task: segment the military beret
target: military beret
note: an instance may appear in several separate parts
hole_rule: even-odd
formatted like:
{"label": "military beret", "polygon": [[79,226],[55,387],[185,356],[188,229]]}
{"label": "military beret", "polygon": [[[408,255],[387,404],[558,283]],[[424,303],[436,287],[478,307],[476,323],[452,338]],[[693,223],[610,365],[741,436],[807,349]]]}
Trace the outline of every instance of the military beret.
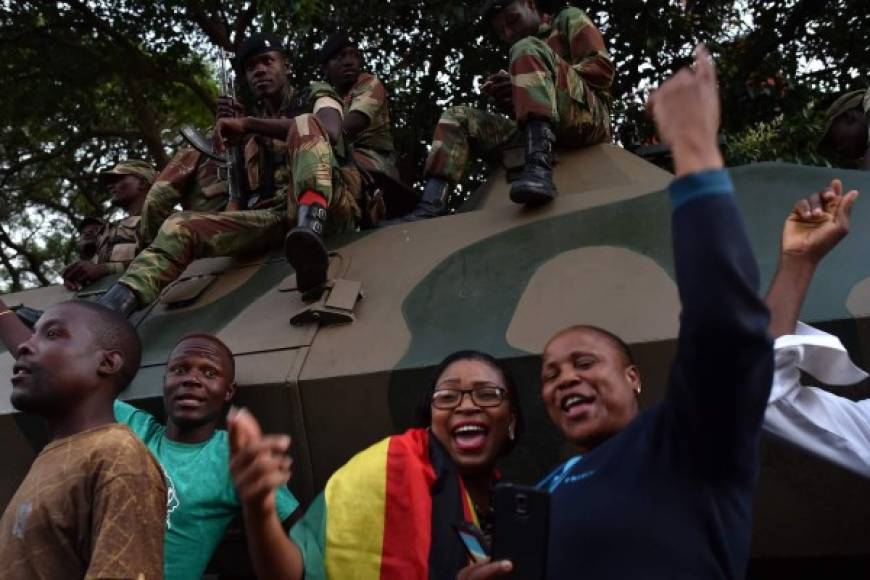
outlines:
{"label": "military beret", "polygon": [[233,61],[233,65],[237,71],[244,71],[245,63],[249,58],[271,51],[277,51],[288,57],[288,53],[279,38],[271,34],[265,33],[256,33],[247,38],[241,45],[237,52]]}
{"label": "military beret", "polygon": [[825,124],[821,136],[820,142],[824,142],[833,124],[835,119],[850,109],[859,108],[861,107],[866,91],[864,90],[855,90],[847,93],[839,97],[829,108],[826,113]]}
{"label": "military beret", "polygon": [[110,170],[101,172],[100,177],[105,179],[128,175],[134,175],[142,179],[150,185],[154,183],[157,173],[156,169],[150,164],[144,161],[138,160],[126,160],[117,164]]}
{"label": "military beret", "polygon": [[351,37],[344,32],[336,32],[331,35],[322,46],[319,52],[318,58],[321,65],[325,65],[329,59],[333,57],[337,53],[345,48],[357,46],[357,42]]}
{"label": "military beret", "polygon": [[101,218],[94,216],[85,216],[77,225],[77,229],[80,233],[87,225],[94,224],[98,225],[102,227],[106,223]]}

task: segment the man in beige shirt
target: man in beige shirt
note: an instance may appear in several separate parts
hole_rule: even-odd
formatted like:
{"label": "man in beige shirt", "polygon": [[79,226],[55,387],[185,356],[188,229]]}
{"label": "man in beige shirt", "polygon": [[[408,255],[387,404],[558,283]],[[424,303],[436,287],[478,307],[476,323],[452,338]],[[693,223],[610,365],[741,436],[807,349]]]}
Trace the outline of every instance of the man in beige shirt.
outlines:
{"label": "man in beige shirt", "polygon": [[[98,305],[85,302],[66,302],[48,309],[38,321],[33,335],[18,347],[12,382],[11,402],[16,409],[43,417],[51,440],[37,458],[0,519],[0,559],[5,579],[100,579],[105,578],[147,580],[163,578],[163,541],[166,513],[166,487],[158,463],[128,427],[115,423],[113,405],[116,394],[128,385],[138,370],[142,348],[135,331],[124,318]],[[0,319],[11,315],[10,310],[1,310]]]}

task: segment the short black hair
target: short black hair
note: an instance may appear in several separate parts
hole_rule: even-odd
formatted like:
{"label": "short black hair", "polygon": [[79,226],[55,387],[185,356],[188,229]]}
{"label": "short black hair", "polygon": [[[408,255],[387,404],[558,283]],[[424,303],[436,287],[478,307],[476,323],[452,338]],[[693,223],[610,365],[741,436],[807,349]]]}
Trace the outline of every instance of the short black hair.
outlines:
{"label": "short black hair", "polygon": [[636,365],[635,360],[632,352],[628,344],[619,336],[607,330],[597,326],[591,325],[580,324],[567,327],[554,334],[547,343],[548,345],[557,337],[570,332],[577,331],[590,331],[600,335],[610,342],[622,355],[627,365]]}
{"label": "short black hair", "polygon": [[132,381],[138,372],[141,363],[142,345],[138,334],[130,322],[121,314],[98,303],[79,300],[70,300],[59,305],[85,309],[92,315],[89,320],[91,330],[94,336],[96,346],[100,349],[117,352],[121,355],[123,362],[120,370],[113,378],[116,393],[123,391]]}
{"label": "short black hair", "polygon": [[174,351],[177,346],[183,342],[190,339],[201,339],[206,340],[212,343],[225,353],[229,362],[228,377],[231,383],[235,380],[235,363],[233,353],[229,347],[220,339],[216,335],[204,332],[193,332],[183,336],[182,338],[177,341],[170,352]]}
{"label": "short black hair", "polygon": [[448,355],[436,368],[425,391],[418,404],[415,427],[426,428],[431,426],[432,417],[431,400],[439,379],[446,369],[454,362],[464,360],[479,361],[489,365],[501,374],[508,392],[508,401],[515,418],[514,439],[508,442],[507,452],[511,450],[519,439],[524,430],[524,421],[519,398],[519,392],[512,373],[505,364],[489,354],[475,350],[461,350]]}

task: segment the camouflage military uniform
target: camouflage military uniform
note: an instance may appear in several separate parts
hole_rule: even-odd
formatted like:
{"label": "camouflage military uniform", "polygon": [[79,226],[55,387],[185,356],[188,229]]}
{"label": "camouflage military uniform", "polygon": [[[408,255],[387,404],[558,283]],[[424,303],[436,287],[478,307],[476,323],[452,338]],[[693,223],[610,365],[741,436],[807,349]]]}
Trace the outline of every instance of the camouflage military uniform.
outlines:
{"label": "camouflage military uniform", "polygon": [[[141,305],[153,302],[167,285],[177,278],[192,261],[205,257],[238,256],[266,251],[281,244],[290,224],[296,223],[297,197],[307,189],[316,189],[329,201],[330,220],[328,226],[332,232],[353,224],[360,214],[354,197],[360,188],[359,174],[353,165],[345,166],[340,165],[321,123],[311,114],[296,116],[290,128],[286,144],[272,140],[264,146],[262,140],[245,148],[249,182],[253,193],[262,189],[263,172],[259,170],[269,162],[263,155],[282,155],[290,151],[288,165],[274,165],[275,195],[268,199],[259,199],[257,207],[264,208],[230,212],[182,212],[172,215],[164,221],[154,241],[132,262],[119,282],[134,291]],[[330,86],[313,92],[311,101],[332,91],[333,98],[337,98]],[[343,146],[340,142],[336,148],[343,153]]]}
{"label": "camouflage military uniform", "polygon": [[551,22],[542,24],[537,34],[520,40],[512,46],[510,68],[516,121],[491,113],[468,107],[454,107],[444,112],[435,130],[431,149],[426,164],[425,175],[455,182],[461,180],[471,155],[486,157],[511,139],[519,126],[531,117],[551,121],[559,144],[568,147],[580,147],[606,141],[610,135],[609,91],[614,75],[614,68],[600,33],[583,11],[574,7],[567,7],[558,13]]}
{"label": "camouflage military uniform", "polygon": [[[158,176],[147,197],[143,209],[140,227],[140,238],[145,246],[155,239],[160,227],[173,211],[175,206],[180,204],[183,210],[197,212],[221,211],[225,208],[228,200],[227,184],[220,176],[218,162],[203,155],[191,147],[183,147],[172,159]],[[267,198],[282,198],[286,193],[289,177],[286,161],[286,145],[284,141],[260,137],[249,138],[244,147],[247,184],[250,190],[249,207],[253,207]],[[267,115],[263,108],[257,108],[255,116],[261,118],[291,118],[301,110],[296,90],[288,85],[282,99],[282,104],[275,115]]]}
{"label": "camouflage military uniform", "polygon": [[376,77],[368,73],[361,73],[352,87],[342,99],[345,116],[355,111],[362,114],[369,119],[370,124],[349,143],[353,159],[364,170],[386,174],[398,180],[398,173],[396,169],[395,149],[392,136],[387,93],[381,81]]}
{"label": "camouflage military uniform", "polygon": [[129,216],[103,228],[98,239],[96,253],[91,261],[98,264],[105,264],[108,268],[110,274],[122,274],[136,256],[139,246],[138,236],[140,221],[140,216]]}
{"label": "camouflage military uniform", "polygon": [[203,155],[191,147],[183,147],[173,157],[157,177],[154,184],[149,190],[143,207],[139,234],[144,246],[150,243],[157,234],[158,229],[167,217],[173,212],[176,205],[180,205],[184,210],[199,211],[220,211],[225,207],[228,199],[226,182],[219,178],[217,162]]}

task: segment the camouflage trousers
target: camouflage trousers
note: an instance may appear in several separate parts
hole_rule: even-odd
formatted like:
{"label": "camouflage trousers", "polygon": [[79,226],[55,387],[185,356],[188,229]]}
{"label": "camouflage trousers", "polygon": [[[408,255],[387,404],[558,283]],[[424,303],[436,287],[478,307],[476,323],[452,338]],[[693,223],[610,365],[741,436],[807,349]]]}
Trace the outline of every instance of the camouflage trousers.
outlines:
{"label": "camouflage trousers", "polygon": [[298,206],[297,197],[309,189],[319,191],[328,201],[327,235],[348,229],[360,218],[356,198],[361,188],[361,179],[355,166],[338,166],[326,133],[319,121],[311,115],[303,115],[292,122],[288,137],[288,162],[292,177],[292,193],[274,207],[233,212],[183,212],[172,215],[165,220],[153,242],[135,258],[119,281],[135,292],[141,304],[149,304],[196,259],[212,257],[236,257],[260,253],[280,246],[291,224],[295,224]]}
{"label": "camouflage trousers", "polygon": [[[304,114],[294,118],[289,129],[287,141],[287,154],[291,185],[290,217],[296,219],[296,199],[308,190],[316,191],[325,197],[329,205],[329,218],[333,231],[343,229],[359,220],[361,211],[358,201],[362,186],[361,176],[353,162],[344,165],[340,164],[325,127],[314,114]],[[343,152],[343,142],[335,146]]]}
{"label": "camouflage trousers", "polygon": [[161,225],[173,213],[175,206],[180,204],[185,210],[201,212],[208,211],[220,211],[225,207],[228,199],[226,184],[219,178],[217,162],[210,159],[203,159],[202,154],[190,147],[184,147],[177,152],[158,176],[148,192],[143,206],[139,228],[139,236],[142,246],[146,246],[154,240]]}
{"label": "camouflage trousers", "polygon": [[610,120],[608,106],[585,82],[581,76],[543,41],[535,37],[529,37],[514,44],[511,50],[510,70],[513,87],[513,101],[517,122],[504,116],[465,106],[452,107],[443,113],[436,127],[424,173],[426,177],[437,177],[454,183],[460,181],[466,172],[471,156],[486,158],[490,157],[513,138],[517,131],[530,117],[551,121],[557,137],[557,144],[564,147],[576,148],[606,141],[610,133]]}

